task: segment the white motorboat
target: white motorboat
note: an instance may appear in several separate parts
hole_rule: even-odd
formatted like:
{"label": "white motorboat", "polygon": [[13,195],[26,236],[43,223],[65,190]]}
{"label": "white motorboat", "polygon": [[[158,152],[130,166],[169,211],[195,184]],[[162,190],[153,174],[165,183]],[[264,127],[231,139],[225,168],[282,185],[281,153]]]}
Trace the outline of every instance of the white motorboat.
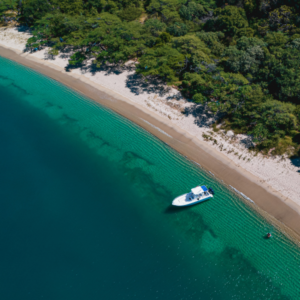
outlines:
{"label": "white motorboat", "polygon": [[173,200],[172,205],[177,206],[187,206],[196,204],[207,200],[211,198],[213,198],[214,192],[211,188],[207,189],[207,187],[203,185],[204,186],[198,186],[192,189],[189,193],[179,196]]}

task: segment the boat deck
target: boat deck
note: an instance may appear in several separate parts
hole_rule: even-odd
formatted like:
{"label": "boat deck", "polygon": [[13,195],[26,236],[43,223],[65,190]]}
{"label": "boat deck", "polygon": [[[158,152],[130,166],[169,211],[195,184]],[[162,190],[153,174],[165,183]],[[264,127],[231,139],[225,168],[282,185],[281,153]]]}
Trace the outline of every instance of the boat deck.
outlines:
{"label": "boat deck", "polygon": [[204,193],[198,195],[194,195],[192,192],[182,195],[178,197],[173,200],[172,205],[179,206],[186,206],[195,204],[199,202],[205,201],[213,197],[209,192],[205,191]]}

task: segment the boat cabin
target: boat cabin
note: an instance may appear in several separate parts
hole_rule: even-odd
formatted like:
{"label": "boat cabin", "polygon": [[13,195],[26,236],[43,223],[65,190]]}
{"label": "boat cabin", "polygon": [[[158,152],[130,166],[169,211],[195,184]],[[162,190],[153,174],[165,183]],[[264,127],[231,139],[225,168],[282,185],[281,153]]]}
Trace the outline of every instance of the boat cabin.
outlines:
{"label": "boat cabin", "polygon": [[191,188],[191,192],[195,197],[200,198],[204,196],[209,196],[209,194],[208,190],[206,186],[198,186],[196,187],[192,189]]}

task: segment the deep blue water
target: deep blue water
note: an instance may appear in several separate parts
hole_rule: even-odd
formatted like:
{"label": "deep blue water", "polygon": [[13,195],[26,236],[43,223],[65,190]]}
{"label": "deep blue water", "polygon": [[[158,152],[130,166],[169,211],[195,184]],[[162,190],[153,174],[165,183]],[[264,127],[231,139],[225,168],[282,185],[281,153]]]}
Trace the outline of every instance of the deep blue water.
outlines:
{"label": "deep blue water", "polygon": [[[24,67],[0,57],[0,241],[0,299],[71,299],[179,299],[300,299],[299,249],[274,227],[260,217],[224,186],[151,135],[129,121],[98,105],[58,83]],[[214,187],[217,196],[212,200],[200,205],[174,211],[170,204],[174,197],[201,183]],[[272,230],[274,238],[265,241],[263,235]]]}

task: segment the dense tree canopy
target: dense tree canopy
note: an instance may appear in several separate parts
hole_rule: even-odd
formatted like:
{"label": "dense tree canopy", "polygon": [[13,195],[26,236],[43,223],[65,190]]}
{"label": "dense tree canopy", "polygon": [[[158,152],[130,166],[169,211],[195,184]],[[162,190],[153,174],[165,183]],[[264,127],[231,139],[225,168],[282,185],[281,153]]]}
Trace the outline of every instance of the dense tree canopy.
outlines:
{"label": "dense tree canopy", "polygon": [[259,149],[282,148],[283,144],[298,151],[300,139],[300,2],[296,0],[185,0],[62,0],[0,0],[1,24],[6,24],[13,18],[33,29],[33,37],[29,39],[27,44],[28,50],[38,51],[44,47],[50,47],[52,55],[57,55],[61,51],[71,51],[72,55],[68,63],[75,68],[91,59],[99,67],[104,64],[122,64],[134,58],[137,62],[136,72],[146,77],[151,76],[159,77],[169,84],[176,85],[184,95],[214,113],[222,112],[224,124],[238,132],[251,134],[256,142]]}

